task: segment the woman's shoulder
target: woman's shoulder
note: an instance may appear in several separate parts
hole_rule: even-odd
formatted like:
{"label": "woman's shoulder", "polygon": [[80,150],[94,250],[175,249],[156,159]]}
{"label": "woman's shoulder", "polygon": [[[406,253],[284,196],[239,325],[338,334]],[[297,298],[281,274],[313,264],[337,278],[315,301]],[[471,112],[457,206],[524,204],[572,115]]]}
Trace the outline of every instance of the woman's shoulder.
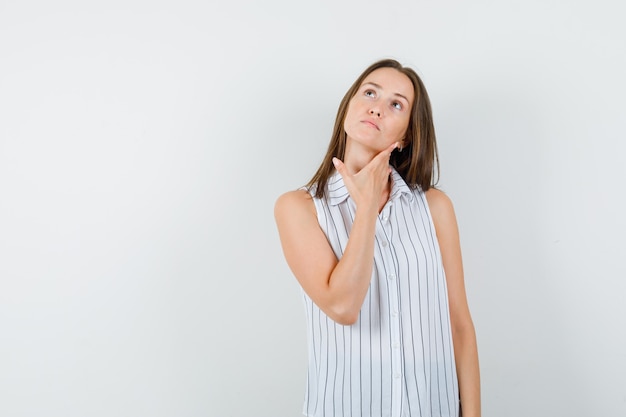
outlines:
{"label": "woman's shoulder", "polygon": [[311,202],[312,198],[309,192],[304,188],[300,188],[300,189],[288,191],[279,196],[276,201],[276,204],[285,205],[298,205],[307,202]]}
{"label": "woman's shoulder", "polygon": [[434,223],[445,222],[455,219],[453,203],[451,199],[446,193],[439,189],[431,187],[425,194]]}
{"label": "woman's shoulder", "polygon": [[296,215],[300,213],[315,212],[314,204],[311,195],[305,188],[289,191],[279,196],[276,201],[274,209],[276,217],[280,217],[286,215]]}

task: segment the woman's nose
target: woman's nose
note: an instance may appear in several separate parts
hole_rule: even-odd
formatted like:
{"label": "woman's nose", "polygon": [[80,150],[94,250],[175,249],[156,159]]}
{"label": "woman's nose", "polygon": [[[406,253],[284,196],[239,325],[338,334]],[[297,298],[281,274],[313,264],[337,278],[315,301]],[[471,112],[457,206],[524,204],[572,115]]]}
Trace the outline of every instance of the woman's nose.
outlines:
{"label": "woman's nose", "polygon": [[372,115],[378,117],[382,116],[381,115],[380,111],[377,109],[372,109],[368,112]]}

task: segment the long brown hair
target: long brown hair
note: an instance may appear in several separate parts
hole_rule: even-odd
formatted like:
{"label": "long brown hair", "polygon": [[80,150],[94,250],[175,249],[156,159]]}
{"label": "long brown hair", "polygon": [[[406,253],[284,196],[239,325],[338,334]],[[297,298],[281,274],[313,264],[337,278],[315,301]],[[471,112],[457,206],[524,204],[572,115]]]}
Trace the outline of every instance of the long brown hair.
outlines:
{"label": "long brown hair", "polygon": [[430,100],[424,85],[419,77],[413,69],[403,66],[394,59],[383,59],[369,66],[357,79],[345,94],[339,106],[331,138],[327,152],[319,168],[311,180],[307,183],[306,188],[315,187],[315,197],[324,198],[326,194],[326,186],[329,178],[334,171],[333,157],[344,160],[347,136],[344,127],[344,122],[350,101],[355,95],[366,77],[374,71],[380,68],[393,68],[407,76],[412,82],[414,89],[414,99],[402,151],[395,150],[392,154],[390,160],[390,165],[394,167],[411,188],[419,187],[424,191],[435,185],[439,172],[439,165],[435,134]]}

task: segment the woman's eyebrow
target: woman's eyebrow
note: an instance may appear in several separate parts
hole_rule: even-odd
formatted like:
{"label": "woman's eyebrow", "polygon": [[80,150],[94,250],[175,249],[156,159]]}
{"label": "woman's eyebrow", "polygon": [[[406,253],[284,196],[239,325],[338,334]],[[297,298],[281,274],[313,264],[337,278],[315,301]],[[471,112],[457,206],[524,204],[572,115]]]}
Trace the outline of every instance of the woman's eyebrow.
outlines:
{"label": "woman's eyebrow", "polygon": [[[383,88],[379,84],[372,82],[366,82],[362,84],[362,86],[369,85],[382,90]],[[407,104],[411,102],[403,95],[399,93],[394,93],[394,95],[398,96],[405,100],[406,100]]]}

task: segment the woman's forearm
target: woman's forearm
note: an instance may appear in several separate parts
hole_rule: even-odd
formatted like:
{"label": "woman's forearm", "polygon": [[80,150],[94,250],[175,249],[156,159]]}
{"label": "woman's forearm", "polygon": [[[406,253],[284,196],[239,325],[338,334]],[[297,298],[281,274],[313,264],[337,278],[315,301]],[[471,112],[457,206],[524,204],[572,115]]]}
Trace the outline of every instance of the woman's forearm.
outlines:
{"label": "woman's forearm", "polygon": [[355,218],[347,245],[341,258],[329,278],[328,291],[332,299],[331,303],[336,320],[344,324],[352,324],[356,321],[369,287],[373,267],[375,230],[377,218],[377,211],[357,210]]}
{"label": "woman's forearm", "polygon": [[453,332],[453,337],[457,374],[459,385],[462,413],[463,417],[480,417],[481,413],[480,372],[475,331],[473,326],[470,322],[464,329]]}

